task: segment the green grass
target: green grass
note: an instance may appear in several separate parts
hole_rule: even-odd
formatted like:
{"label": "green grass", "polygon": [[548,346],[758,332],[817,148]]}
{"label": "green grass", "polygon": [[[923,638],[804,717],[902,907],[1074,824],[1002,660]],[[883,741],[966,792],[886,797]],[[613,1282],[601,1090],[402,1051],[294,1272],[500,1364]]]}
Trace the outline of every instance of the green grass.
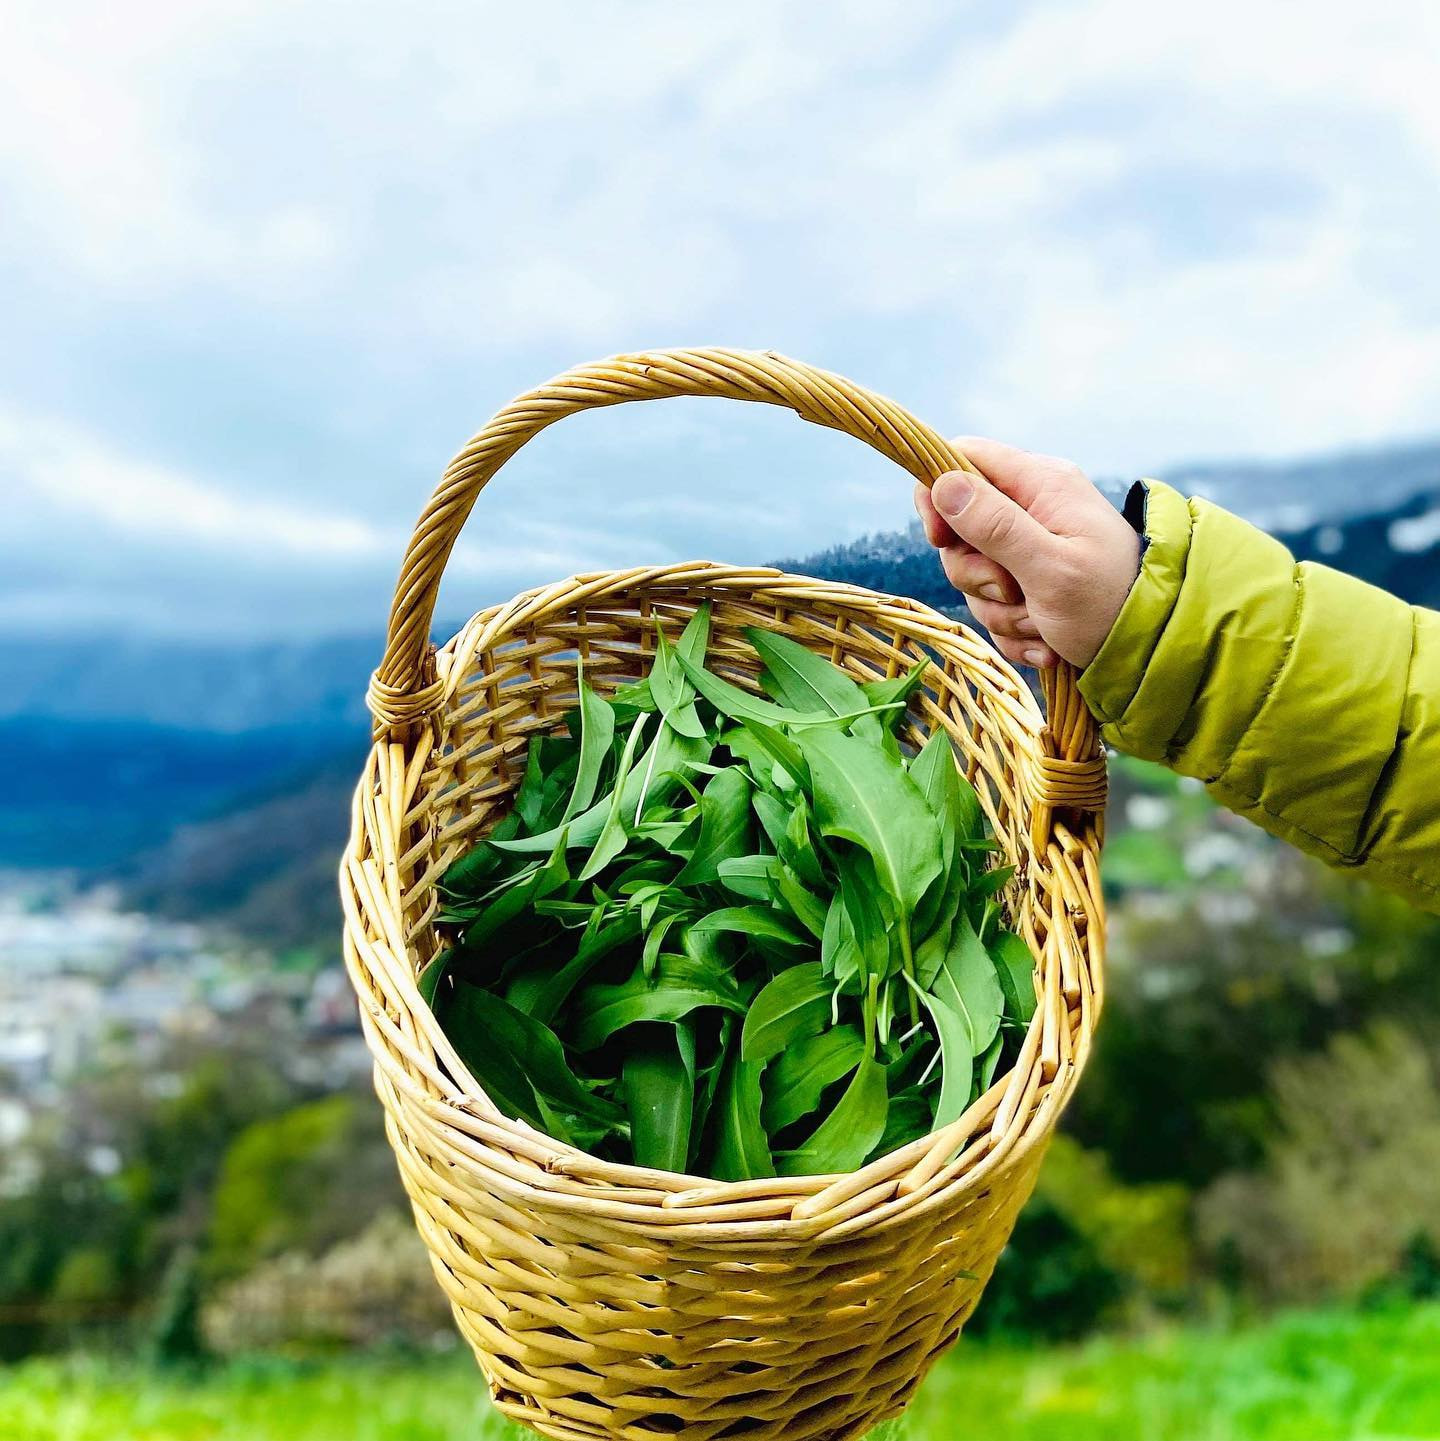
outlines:
{"label": "green grass", "polygon": [[[1440,1304],[1366,1313],[1324,1312],[1289,1315],[1256,1329],[1227,1334],[1179,1330],[1135,1340],[1100,1340],[1072,1349],[1035,1351],[965,1344],[936,1369],[900,1432],[908,1441],[1251,1441],[1440,1441]],[[91,1362],[32,1362],[0,1373],[0,1436],[7,1441],[513,1441],[519,1434],[490,1413],[470,1363],[456,1359],[411,1366],[354,1358],[322,1368],[269,1363],[226,1367],[189,1380]]]}

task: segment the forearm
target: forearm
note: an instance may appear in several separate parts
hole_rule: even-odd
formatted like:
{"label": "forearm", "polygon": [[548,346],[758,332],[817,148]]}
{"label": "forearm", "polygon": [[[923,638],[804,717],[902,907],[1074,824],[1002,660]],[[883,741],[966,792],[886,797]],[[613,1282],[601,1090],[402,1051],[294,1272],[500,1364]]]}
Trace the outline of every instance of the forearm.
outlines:
{"label": "forearm", "polygon": [[1218,800],[1272,832],[1336,865],[1353,867],[1425,908],[1440,911],[1440,614],[1409,607],[1391,595],[1325,567],[1297,563],[1281,545],[1224,511],[1152,483],[1145,514],[1146,545],[1140,573],[1106,642],[1082,676],[1082,690],[1115,746],[1203,780]]}

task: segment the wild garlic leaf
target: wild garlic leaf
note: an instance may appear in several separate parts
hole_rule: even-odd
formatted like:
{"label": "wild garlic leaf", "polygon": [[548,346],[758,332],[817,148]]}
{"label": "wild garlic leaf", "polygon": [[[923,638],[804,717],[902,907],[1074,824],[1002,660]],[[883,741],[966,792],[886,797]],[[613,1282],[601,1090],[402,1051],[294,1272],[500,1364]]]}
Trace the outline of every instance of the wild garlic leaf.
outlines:
{"label": "wild garlic leaf", "polygon": [[536,902],[534,908],[537,915],[555,919],[566,929],[579,929],[583,930],[596,913],[596,908],[594,904],[579,900],[542,900]]}
{"label": "wild garlic leaf", "polygon": [[894,730],[887,727],[882,733],[880,740],[881,751],[892,763],[898,766],[903,766],[904,758],[897,735]]}
{"label": "wild garlic leaf", "polygon": [[798,712],[829,712],[836,716],[852,715],[866,709],[870,703],[858,683],[844,671],[789,637],[749,626],[744,633],[764,664],[762,683],[778,701]]}
{"label": "wild garlic leaf", "polygon": [[752,794],[752,804],[754,809],[772,849],[778,854],[782,849],[793,812],[785,803],[765,790],[757,789]]}
{"label": "wild garlic leaf", "polygon": [[993,939],[988,948],[993,961],[1004,1000],[1005,1014],[1018,1025],[1027,1027],[1034,1014],[1037,1006],[1034,982],[1035,962],[1029,947],[1021,937],[1013,933],[1002,931]]}
{"label": "wild garlic leaf", "polygon": [[891,955],[890,924],[884,909],[887,899],[878,880],[874,863],[867,853],[853,851],[839,858],[840,895],[853,940],[860,975],[883,977],[889,969]]}
{"label": "wild garlic leaf", "polygon": [[[523,827],[524,832],[537,833],[557,827],[565,817],[565,810],[579,771],[580,755],[579,746],[567,742],[565,755],[546,772],[541,791],[539,813],[534,823]],[[601,778],[596,787],[597,792],[610,765],[609,755],[601,754],[600,759]],[[542,759],[547,749],[546,742],[553,738],[541,736],[539,746]]]}
{"label": "wild garlic leaf", "polygon": [[740,971],[735,962],[735,953],[741,944],[733,933],[720,930],[697,930],[692,923],[684,928],[679,938],[683,953],[697,965],[710,968],[736,978],[737,987],[745,997],[752,995],[755,988],[753,982],[740,980]]}
{"label": "wild garlic leaf", "polygon": [[919,1087],[912,1087],[890,1097],[885,1131],[866,1160],[875,1160],[931,1133],[934,1128],[930,1099]]}
{"label": "wild garlic leaf", "polygon": [[719,744],[725,747],[745,769],[760,794],[765,794],[788,813],[796,783],[789,774],[776,774],[784,768],[778,767],[772,754],[742,725],[738,724],[720,733]]}
{"label": "wild garlic leaf", "polygon": [[492,873],[484,889],[478,889],[463,898],[456,898],[441,906],[436,916],[437,923],[456,925],[467,925],[475,920],[504,893],[531,879],[546,863],[536,856],[507,874]]}
{"label": "wild garlic leaf", "polygon": [[809,938],[780,914],[769,908],[760,906],[722,908],[699,917],[688,928],[691,934],[727,931],[754,937],[763,937],[789,945],[804,945]]}
{"label": "wild garlic leaf", "polygon": [[908,1086],[917,1084],[926,1067],[929,1056],[933,1054],[935,1041],[931,1033],[922,1026],[916,1026],[917,1033],[910,1041],[899,1048],[887,1062],[887,1084],[893,1096]]}
{"label": "wild garlic leaf", "polygon": [[807,962],[787,968],[763,986],[751,1004],[745,1017],[741,1040],[741,1056],[748,1061],[766,1061],[797,1040],[819,1033],[828,1022],[830,1011],[830,989],[817,962]]}
{"label": "wild garlic leaf", "polygon": [[[621,1108],[582,1085],[567,1061],[559,1039],[551,1029],[478,985],[460,984],[445,1001],[441,1019],[462,1060],[493,1099],[533,1122],[540,1112],[535,1099],[541,1095],[558,1113],[590,1118],[613,1128],[624,1120]],[[463,1051],[457,1037],[466,1042]]]}
{"label": "wild garlic leaf", "polygon": [[574,785],[561,817],[561,823],[566,822],[589,807],[593,802],[603,766],[614,739],[615,722],[613,710],[586,685],[582,674],[579,679],[580,711],[580,742],[577,769]]}
{"label": "wild garlic leaf", "polygon": [[942,863],[936,824],[921,792],[905,771],[863,740],[834,731],[816,729],[803,732],[796,739],[811,772],[816,821],[821,834],[850,840],[864,848],[873,860],[878,879],[906,912],[915,910],[927,886],[941,870]]}
{"label": "wild garlic leaf", "polygon": [[[635,753],[642,735],[645,719],[642,715],[635,721],[627,738],[619,760],[615,785],[605,820],[590,856],[581,870],[578,879],[583,882],[595,876],[622,852],[628,839],[628,824],[630,820],[625,803],[625,791],[634,763]],[[665,734],[665,725],[662,720],[660,735]]]}
{"label": "wild garlic leaf", "polygon": [[971,1055],[978,1058],[989,1047],[999,1027],[1004,1001],[994,963],[964,913],[957,915],[946,957],[932,987],[933,993],[964,1017],[970,1032]]}
{"label": "wild garlic leaf", "polygon": [[656,896],[676,895],[671,883],[674,873],[674,862],[667,857],[659,859],[649,858],[635,861],[611,881],[610,888],[615,896],[624,898],[626,906],[637,906]]}
{"label": "wild garlic leaf", "polygon": [[706,764],[714,750],[710,739],[683,736],[666,723],[662,723],[656,736],[647,751],[635,764],[625,786],[621,809],[634,825],[645,816],[648,807],[666,804],[696,765]]}
{"label": "wild garlic leaf", "polygon": [[710,1171],[717,1180],[732,1181],[772,1177],[776,1174],[768,1139],[761,1120],[763,1062],[749,1062],[742,1059],[739,1045],[732,1041],[711,1117],[716,1138]]}
{"label": "wild garlic leaf", "polygon": [[915,663],[909,671],[897,677],[862,683],[861,688],[867,702],[875,706],[892,706],[900,702],[900,707],[888,713],[889,723],[892,729],[897,728],[904,718],[904,708],[923,685],[923,679],[929,663],[926,659]]}
{"label": "wild garlic leaf", "polygon": [[951,739],[946,731],[937,729],[909,765],[909,774],[921,791],[939,826],[942,866],[941,876],[931,886],[916,911],[917,934],[925,934],[954,913],[970,881],[970,864],[965,846],[983,829],[983,816],[974,790],[959,772]]}
{"label": "wild garlic leaf", "polygon": [[997,895],[1014,878],[1015,870],[1013,864],[990,869],[977,878],[972,888],[972,896],[979,901]]}
{"label": "wild garlic leaf", "polygon": [[[618,769],[610,794],[602,796],[568,822],[564,829],[569,844],[578,848],[595,846],[617,809],[618,791],[613,787],[625,785],[633,762],[635,751],[648,718],[643,714],[637,716],[626,735],[617,763]],[[556,826],[544,832],[502,840],[490,839],[489,844],[503,852],[516,855],[551,850],[563,828]]]}
{"label": "wild garlic leaf", "polygon": [[878,707],[866,702],[862,692],[854,710],[838,716],[829,708],[804,711],[775,703],[731,683],[679,656],[681,666],[693,686],[721,715],[739,723],[756,722],[773,727],[805,728],[838,726],[870,714],[887,713],[893,706]]}
{"label": "wild garlic leaf", "polygon": [[485,837],[480,840],[467,852],[456,859],[441,876],[438,887],[443,897],[456,900],[475,895],[486,889],[501,867],[502,855],[491,843],[512,838],[518,834],[521,822],[519,815],[512,811],[500,820]]}
{"label": "wild garlic leaf", "polygon": [[952,855],[964,844],[983,837],[984,819],[978,796],[969,781],[960,773],[951,736],[942,728],[934,731],[909,766],[909,774],[921,791],[948,838],[947,866]]}
{"label": "wild garlic leaf", "polygon": [[576,988],[600,962],[617,950],[637,940],[641,930],[639,917],[631,912],[588,931],[576,952],[553,976],[549,977],[530,995],[524,1008],[541,1022],[551,1022]]}
{"label": "wild garlic leaf", "polygon": [[717,866],[719,884],[742,898],[763,901],[770,899],[775,878],[782,863],[776,855],[753,855],[722,859]]}
{"label": "wild garlic leaf", "polygon": [[944,876],[948,879],[955,861],[957,840],[961,832],[958,813],[959,805],[958,772],[955,765],[953,747],[948,734],[942,729],[937,729],[909,764],[908,773],[926,801],[927,806],[938,827]]}
{"label": "wild garlic leaf", "polygon": [[889,1106],[884,1067],[867,1054],[861,1061],[849,1085],[831,1113],[799,1148],[781,1159],[781,1172],[785,1175],[822,1175],[852,1171],[860,1167],[884,1134]]}
{"label": "wild garlic leaf", "polygon": [[627,1034],[621,1085],[629,1120],[634,1163],[639,1166],[678,1172],[685,1171],[689,1152],[694,1099],[693,1035],[690,1039],[690,1062],[684,1056],[680,1034],[684,1021],[673,1025],[639,1025]]}
{"label": "wild garlic leaf", "polygon": [[676,646],[678,656],[697,667],[703,667],[708,648],[712,608],[712,603],[706,599],[698,606],[685,627]]}
{"label": "wild garlic leaf", "polygon": [[792,915],[818,940],[822,939],[827,917],[827,905],[807,889],[793,871],[782,862],[775,870],[772,881],[776,901]]}
{"label": "wild garlic leaf", "polygon": [[[650,682],[647,678],[615,688],[611,698],[612,704],[617,710],[631,710],[652,713],[658,710],[651,688]],[[617,722],[622,718],[617,715]]]}
{"label": "wild garlic leaf", "polygon": [[[790,723],[803,718],[793,709],[776,704],[741,688],[706,670],[677,652],[676,658],[683,672],[695,690],[721,714],[734,721],[757,720],[765,724],[778,725]],[[811,719],[823,719],[823,715],[815,714]]]}
{"label": "wild garlic leaf", "polygon": [[612,1122],[600,1119],[590,1114],[570,1111],[550,1100],[544,1092],[537,1090],[534,1097],[542,1119],[541,1129],[549,1135],[564,1139],[581,1151],[593,1151],[612,1135],[628,1135],[628,1121]]}
{"label": "wild garlic leaf", "polygon": [[632,829],[632,835],[638,839],[651,841],[682,861],[687,860],[693,851],[698,829],[698,815],[692,818],[687,815],[679,818],[646,820]]}
{"label": "wild garlic leaf", "polygon": [[911,933],[915,940],[917,957],[927,942],[945,944],[954,915],[968,900],[968,870],[963,864],[957,865],[952,863],[941,871],[928,887],[912,915]]}
{"label": "wild garlic leaf", "polygon": [[[917,915],[917,924],[928,924],[923,936],[915,948],[915,978],[923,988],[930,989],[949,951],[956,915],[960,914],[965,897],[963,887],[952,884],[940,892],[928,891]],[[935,884],[938,888],[946,878],[942,876]],[[934,908],[938,903],[939,913],[934,915]]]}
{"label": "wild garlic leaf", "polygon": [[1003,1048],[1004,1040],[1003,1034],[998,1033],[984,1054],[978,1059],[974,1093],[977,1098],[990,1088]]}
{"label": "wild garlic leaf", "polygon": [[465,927],[463,938],[467,948],[481,947],[504,927],[522,915],[538,901],[548,898],[565,886],[570,879],[566,853],[567,833],[563,830],[555,836],[547,862],[527,874],[522,882],[506,890],[476,915]]}
{"label": "wild garlic leaf", "polygon": [[824,974],[836,984],[842,985],[860,975],[864,967],[864,958],[860,951],[843,890],[833,895],[828,908],[821,938],[821,963]]}
{"label": "wild garlic leaf", "polygon": [[702,739],[705,733],[694,704],[695,690],[682,669],[678,657],[669,644],[662,625],[657,621],[655,629],[656,650],[650,676],[651,692],[665,720],[680,734]]}
{"label": "wild garlic leaf", "polygon": [[[615,783],[621,786],[618,814],[633,823],[643,798],[648,803],[658,802],[673,794],[679,783],[678,779],[692,763],[708,761],[712,749],[710,741],[681,736],[663,722],[644,755],[634,759],[622,783],[618,776]],[[572,848],[594,847],[615,807],[613,793],[601,797],[568,824],[569,844]],[[556,828],[535,836],[519,836],[503,841],[491,841],[495,848],[509,854],[522,854],[549,851],[558,833]],[[643,723],[649,717],[639,716],[633,725]]]}
{"label": "wild garlic leaf", "polygon": [[742,770],[730,767],[713,777],[701,795],[701,827],[694,851],[686,865],[674,879],[675,887],[712,882],[719,879],[721,862],[749,854],[751,850],[751,786]]}
{"label": "wild garlic leaf", "polygon": [[854,1025],[846,1023],[800,1039],[787,1046],[767,1068],[764,1084],[765,1101],[762,1116],[767,1131],[773,1136],[819,1108],[825,1090],[851,1074],[865,1055],[863,1036]]}
{"label": "wild garlic leaf", "polygon": [[542,806],[542,794],[548,774],[542,769],[540,738],[534,737],[529,745],[524,775],[513,801],[513,812],[527,829],[534,829],[539,822]]}
{"label": "wild garlic leaf", "polygon": [[[684,919],[682,913],[674,912],[663,917],[657,924],[651,924],[646,932],[642,955],[642,968],[649,979],[653,981],[658,973],[659,959],[666,935],[672,926]],[[646,923],[642,912],[641,921],[643,927]]]}
{"label": "wild garlic leaf", "polygon": [[417,987],[426,1004],[434,1010],[436,994],[449,966],[453,952],[448,948],[437,953],[420,971],[417,978]]}
{"label": "wild garlic leaf", "polygon": [[661,953],[653,980],[640,965],[623,984],[592,984],[576,997],[571,1017],[570,1042],[580,1052],[596,1049],[620,1030],[642,1021],[679,1021],[701,1007],[717,1007],[743,1014],[746,1005],[732,978],[714,967],[701,965],[685,955]]}
{"label": "wild garlic leaf", "polygon": [[919,997],[932,1018],[941,1046],[941,1090],[935,1106],[934,1127],[939,1130],[963,1114],[969,1103],[972,1090],[975,1056],[971,1041],[971,1029],[967,1019],[939,997],[929,992],[922,992]]}
{"label": "wild garlic leaf", "polygon": [[[702,1054],[696,1041],[693,1065],[695,1074],[695,1087],[688,1166],[692,1170],[698,1170],[710,1142],[710,1119],[715,1098],[724,1072],[738,1022],[734,1015],[723,1012],[714,1044]],[[697,1033],[692,1026],[689,1031],[693,1041]]]}
{"label": "wild garlic leaf", "polygon": [[479,986],[456,987],[457,996],[443,990],[438,997],[436,1013],[458,1056],[489,1098],[507,1115],[524,1120],[543,1130],[544,1122],[522,1059],[502,1043],[491,1044],[491,1023],[499,1008],[507,1004]]}
{"label": "wild garlic leaf", "polygon": [[811,783],[811,776],[804,751],[790,735],[761,721],[742,718],[741,725],[759,749],[769,755],[772,761],[786,772],[793,783],[808,788]]}
{"label": "wild garlic leaf", "polygon": [[[486,986],[517,1009],[534,1016],[533,1004],[535,999],[565,966],[567,958],[543,937],[538,943],[508,955],[499,977],[482,979],[475,975],[465,975],[460,978]],[[548,1024],[549,1018],[535,1017]]]}
{"label": "wild garlic leaf", "polygon": [[809,806],[802,793],[797,797],[781,840],[777,846],[779,853],[806,886],[817,888],[825,886],[824,871],[809,829]]}

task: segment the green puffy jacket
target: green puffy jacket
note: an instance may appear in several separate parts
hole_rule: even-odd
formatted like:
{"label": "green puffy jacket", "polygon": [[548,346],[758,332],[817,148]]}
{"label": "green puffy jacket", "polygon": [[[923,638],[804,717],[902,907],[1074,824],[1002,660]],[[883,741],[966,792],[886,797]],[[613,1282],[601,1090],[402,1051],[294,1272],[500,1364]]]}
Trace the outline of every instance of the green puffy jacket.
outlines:
{"label": "green puffy jacket", "polygon": [[1286,840],[1336,866],[1348,867],[1428,910],[1440,913],[1440,612],[1409,606],[1386,592],[1327,567],[1295,560],[1281,544],[1213,504],[1183,497],[1164,484],[1145,482],[1127,508],[1144,533],[1142,569],[1108,639],[1081,678],[1081,689],[1111,745],[1202,780],[1217,800]]}

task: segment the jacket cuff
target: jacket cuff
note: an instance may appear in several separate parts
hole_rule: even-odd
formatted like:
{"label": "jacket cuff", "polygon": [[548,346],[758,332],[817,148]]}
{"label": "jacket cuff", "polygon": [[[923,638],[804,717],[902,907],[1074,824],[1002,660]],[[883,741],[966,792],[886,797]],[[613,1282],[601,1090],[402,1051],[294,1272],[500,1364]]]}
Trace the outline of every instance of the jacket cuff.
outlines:
{"label": "jacket cuff", "polygon": [[1079,691],[1102,726],[1119,722],[1133,702],[1180,591],[1192,542],[1193,518],[1187,501],[1174,489],[1156,480],[1139,481],[1126,499],[1125,515],[1141,531],[1141,567],[1119,614],[1099,652],[1079,677]]}

